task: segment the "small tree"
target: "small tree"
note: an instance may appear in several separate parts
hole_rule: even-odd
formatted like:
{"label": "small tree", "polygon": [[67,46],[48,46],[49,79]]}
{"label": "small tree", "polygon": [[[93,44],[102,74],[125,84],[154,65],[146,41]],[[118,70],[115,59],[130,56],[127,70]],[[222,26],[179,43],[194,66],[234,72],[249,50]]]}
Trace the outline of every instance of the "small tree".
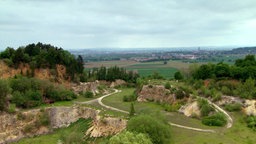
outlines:
{"label": "small tree", "polygon": [[183,78],[183,76],[180,71],[176,71],[178,72],[175,72],[174,76],[175,80],[182,80]]}
{"label": "small tree", "polygon": [[129,112],[130,117],[134,116],[135,112],[134,104],[132,102],[130,108],[130,114]]}
{"label": "small tree", "polygon": [[6,81],[2,80],[0,80],[0,111],[2,111],[6,109],[7,105],[7,95],[9,94],[10,90],[10,89]]}
{"label": "small tree", "polygon": [[167,89],[170,89],[171,87],[170,83],[168,81],[165,85],[166,90]]}
{"label": "small tree", "polygon": [[93,97],[93,93],[90,91],[86,91],[84,94],[85,97],[88,98],[92,98]]}

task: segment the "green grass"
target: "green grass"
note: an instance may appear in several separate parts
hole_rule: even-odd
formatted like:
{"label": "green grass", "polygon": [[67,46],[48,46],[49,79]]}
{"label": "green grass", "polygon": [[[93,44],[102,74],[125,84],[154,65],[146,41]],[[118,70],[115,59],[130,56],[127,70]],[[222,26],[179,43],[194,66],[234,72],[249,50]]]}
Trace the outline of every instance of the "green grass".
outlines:
{"label": "green grass", "polygon": [[191,144],[255,144],[256,142],[255,132],[248,128],[244,122],[243,121],[242,114],[238,112],[234,112],[236,113],[231,113],[234,120],[234,124],[232,128],[228,129],[224,128],[217,130],[217,133],[207,133],[197,132],[179,128],[173,127],[172,128],[174,141],[178,144],[188,143]]}
{"label": "green grass", "polygon": [[63,139],[64,137],[68,138],[69,136],[73,134],[73,135],[82,136],[83,138],[85,131],[89,128],[91,121],[90,119],[79,119],[78,121],[72,124],[68,127],[66,128],[62,128],[54,130],[54,132],[50,134],[42,135],[30,138],[25,138],[19,141],[14,143],[15,144],[57,144],[59,140]]}

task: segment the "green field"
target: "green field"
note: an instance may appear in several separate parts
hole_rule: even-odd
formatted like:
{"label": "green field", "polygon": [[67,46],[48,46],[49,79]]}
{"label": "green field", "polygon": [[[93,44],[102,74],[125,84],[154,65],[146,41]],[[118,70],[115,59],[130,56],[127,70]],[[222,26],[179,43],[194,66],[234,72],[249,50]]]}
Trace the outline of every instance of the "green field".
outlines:
{"label": "green field", "polygon": [[139,76],[145,77],[151,75],[155,72],[167,79],[170,79],[174,77],[174,73],[179,70],[186,71],[189,67],[190,64],[189,63],[185,63],[181,61],[168,61],[165,65],[163,61],[149,62],[143,62],[125,61],[103,61],[101,62],[94,62],[88,63],[85,65],[85,69],[98,68],[102,66],[109,67],[113,66],[117,66],[125,68],[128,70],[138,71],[137,72],[141,75]]}

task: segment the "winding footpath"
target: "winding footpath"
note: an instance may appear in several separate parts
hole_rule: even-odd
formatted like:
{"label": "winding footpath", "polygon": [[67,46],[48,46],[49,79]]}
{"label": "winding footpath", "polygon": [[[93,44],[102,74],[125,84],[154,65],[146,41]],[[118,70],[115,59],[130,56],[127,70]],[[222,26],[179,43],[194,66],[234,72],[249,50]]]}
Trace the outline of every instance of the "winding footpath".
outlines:
{"label": "winding footpath", "polygon": [[[108,109],[117,111],[128,114],[130,113],[127,111],[122,110],[117,108],[106,105],[102,102],[102,98],[103,100],[104,98],[117,93],[121,92],[121,90],[113,89],[116,90],[112,93],[107,94],[100,97],[96,99],[84,102],[76,102],[74,103],[81,104],[89,104],[97,102],[103,107],[107,108]],[[177,124],[170,122],[168,123],[172,126],[173,126],[186,129],[195,131],[204,132],[212,133],[216,133],[216,131],[211,129],[203,129],[191,127],[186,126]],[[228,120],[227,126],[225,127],[230,128],[231,128],[233,124],[233,121],[230,115],[225,111],[217,105],[205,98],[203,99],[205,99],[212,105],[213,105],[216,110],[223,113],[226,116]]]}

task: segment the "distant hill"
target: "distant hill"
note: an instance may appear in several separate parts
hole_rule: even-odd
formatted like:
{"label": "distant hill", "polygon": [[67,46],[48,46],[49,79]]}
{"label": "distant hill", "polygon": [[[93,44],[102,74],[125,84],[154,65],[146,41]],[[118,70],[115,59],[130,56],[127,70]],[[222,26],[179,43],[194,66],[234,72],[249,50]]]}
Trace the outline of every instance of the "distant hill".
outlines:
{"label": "distant hill", "polygon": [[230,52],[234,54],[256,54],[256,46],[254,47],[244,47],[232,49]]}

